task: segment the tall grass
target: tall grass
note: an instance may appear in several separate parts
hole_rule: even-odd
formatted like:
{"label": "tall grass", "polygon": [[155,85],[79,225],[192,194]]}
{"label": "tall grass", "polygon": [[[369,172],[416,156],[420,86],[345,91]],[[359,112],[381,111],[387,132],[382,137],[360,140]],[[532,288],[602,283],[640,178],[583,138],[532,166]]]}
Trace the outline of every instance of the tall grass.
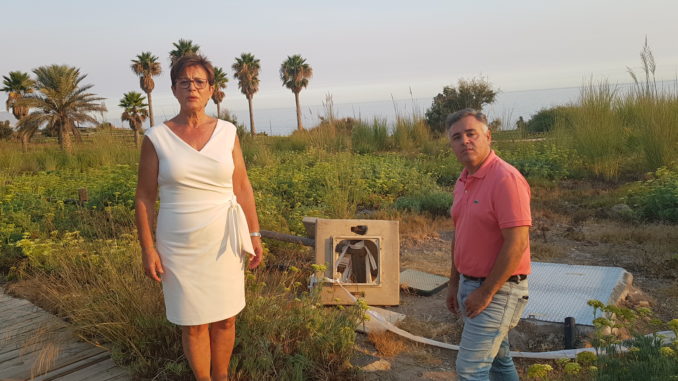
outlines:
{"label": "tall grass", "polygon": [[27,152],[23,152],[17,149],[17,142],[0,142],[0,171],[11,174],[44,171],[51,171],[59,169],[72,169],[81,171],[86,169],[121,164],[135,164],[138,160],[139,152],[131,141],[122,140],[110,134],[100,133],[92,141],[74,145],[74,153],[69,155],[64,152],[55,144],[43,143],[30,144]]}
{"label": "tall grass", "polygon": [[635,92],[621,93],[604,81],[597,84],[591,83],[583,87],[578,104],[570,108],[570,117],[566,120],[562,119],[556,122],[556,129],[551,135],[557,142],[574,150],[583,161],[584,168],[595,177],[613,181],[626,176],[635,176],[670,164],[678,158],[678,96],[664,92],[649,96],[639,95]]}
{"label": "tall grass", "polygon": [[653,97],[630,95],[618,103],[618,111],[622,125],[629,130],[634,132],[634,140],[630,143],[639,145],[645,164],[644,169],[651,170],[665,166],[678,159],[678,96],[666,93],[661,93]]}
{"label": "tall grass", "polygon": [[582,158],[595,176],[609,180],[616,180],[619,176],[621,167],[625,159],[626,145],[628,138],[628,131],[623,129],[617,114],[614,109],[614,105],[617,90],[606,81],[602,81],[597,84],[590,82],[582,87],[578,106],[572,115],[570,121],[559,120],[556,124],[557,136],[568,143]]}
{"label": "tall grass", "polygon": [[606,80],[595,83],[591,80],[582,87],[579,101],[568,109],[568,118],[562,118],[556,121],[556,127],[551,135],[560,145],[568,146],[582,158],[585,170],[595,177],[613,181],[626,176],[637,177],[641,174],[678,161],[678,88],[678,82],[674,83],[672,88],[658,88],[654,77],[655,65],[653,56],[646,42],[641,55],[644,78],[640,78],[629,68],[629,72],[634,80],[634,87],[629,91],[623,92],[612,86]]}
{"label": "tall grass", "polygon": [[[31,263],[23,277],[30,279],[13,287],[16,292],[37,295],[39,304],[58,313],[72,324],[82,339],[111,348],[114,359],[129,366],[136,376],[156,380],[188,380],[192,379],[182,351],[180,329],[165,319],[163,297],[159,285],[146,278],[142,270],[139,250],[132,235],[126,235],[114,240],[83,241],[76,233],[46,241],[23,240],[21,244]],[[327,379],[331,374],[349,371],[345,366],[352,353],[355,337],[354,328],[361,311],[352,307],[342,310],[324,309],[316,294],[305,292],[305,281],[312,270],[301,271],[296,269],[288,272],[267,271],[249,275],[247,281],[247,306],[238,318],[236,344],[230,373],[243,380],[278,380]]]}
{"label": "tall grass", "polygon": [[363,154],[384,151],[388,149],[390,145],[389,140],[388,127],[385,119],[374,118],[371,124],[361,122],[354,126],[351,132],[352,151],[356,153]]}
{"label": "tall grass", "polygon": [[409,152],[421,147],[428,145],[431,140],[431,132],[424,119],[419,118],[415,115],[409,116],[405,116],[397,115],[392,135],[393,143],[393,147],[401,151]]}

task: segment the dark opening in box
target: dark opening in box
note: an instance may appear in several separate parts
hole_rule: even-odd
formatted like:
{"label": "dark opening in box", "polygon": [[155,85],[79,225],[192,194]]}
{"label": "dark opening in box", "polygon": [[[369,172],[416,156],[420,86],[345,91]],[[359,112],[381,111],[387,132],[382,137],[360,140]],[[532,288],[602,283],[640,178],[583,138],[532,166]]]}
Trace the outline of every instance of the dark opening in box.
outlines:
{"label": "dark opening in box", "polygon": [[334,278],[345,284],[362,284],[379,285],[381,282],[381,237],[361,237],[358,239],[355,236],[351,237],[333,237],[333,257],[332,266]]}

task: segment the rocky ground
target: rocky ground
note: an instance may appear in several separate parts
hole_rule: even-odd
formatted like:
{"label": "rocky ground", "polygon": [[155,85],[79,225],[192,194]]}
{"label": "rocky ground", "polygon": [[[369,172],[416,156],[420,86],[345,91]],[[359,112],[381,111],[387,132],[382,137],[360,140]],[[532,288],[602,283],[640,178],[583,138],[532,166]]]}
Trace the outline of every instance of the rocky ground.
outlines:
{"label": "rocky ground", "polygon": [[[634,286],[624,303],[630,307],[649,305],[664,322],[678,316],[678,282],[676,276],[678,265],[678,236],[674,227],[665,225],[636,225],[601,219],[585,219],[581,221],[553,213],[537,213],[531,236],[533,259],[538,261],[586,265],[619,266],[632,273]],[[382,337],[360,334],[353,364],[362,368],[361,378],[365,380],[453,380],[456,352],[415,343],[388,333]],[[414,334],[448,343],[458,344],[461,327],[460,320],[445,309],[446,289],[430,297],[414,295],[402,290],[400,306],[387,308],[406,315],[406,317],[398,326]],[[406,232],[401,243],[401,269],[414,269],[449,277],[451,230],[439,221],[431,221],[432,231],[427,234],[419,229],[416,235],[408,237]],[[525,351],[542,351],[562,349],[562,333],[552,328],[540,329],[526,322],[522,322],[511,335],[513,349]],[[521,374],[531,361],[518,359],[518,367]]]}

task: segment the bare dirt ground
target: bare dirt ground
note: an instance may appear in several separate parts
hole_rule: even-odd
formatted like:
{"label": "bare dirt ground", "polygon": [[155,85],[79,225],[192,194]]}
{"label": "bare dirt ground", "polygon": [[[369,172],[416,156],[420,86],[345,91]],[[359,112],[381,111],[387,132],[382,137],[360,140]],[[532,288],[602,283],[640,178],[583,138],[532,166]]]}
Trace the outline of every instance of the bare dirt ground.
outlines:
{"label": "bare dirt ground", "polygon": [[[629,307],[648,304],[662,320],[667,321],[678,316],[678,227],[669,225],[653,224],[636,225],[608,219],[594,218],[580,212],[561,214],[538,209],[534,211],[535,221],[531,235],[532,257],[536,261],[586,265],[619,266],[632,273],[634,288],[625,302]],[[454,363],[457,352],[423,345],[390,335],[385,339],[398,349],[394,351],[381,348],[378,341],[360,334],[354,364],[361,367],[366,366],[360,376],[363,380],[454,380]],[[449,277],[451,229],[444,220],[428,220],[430,227],[428,234],[420,225],[423,221],[409,221],[418,224],[416,228],[408,227],[408,222],[401,223],[401,270],[414,269]],[[446,289],[432,296],[426,297],[401,292],[401,305],[389,309],[407,315],[406,319],[398,325],[411,333],[444,342],[458,344],[461,330],[460,320],[445,309]],[[541,351],[562,349],[562,335],[547,333],[533,334],[534,327],[522,322],[511,334],[512,349],[526,351]],[[524,372],[531,361],[516,360],[520,373]]]}

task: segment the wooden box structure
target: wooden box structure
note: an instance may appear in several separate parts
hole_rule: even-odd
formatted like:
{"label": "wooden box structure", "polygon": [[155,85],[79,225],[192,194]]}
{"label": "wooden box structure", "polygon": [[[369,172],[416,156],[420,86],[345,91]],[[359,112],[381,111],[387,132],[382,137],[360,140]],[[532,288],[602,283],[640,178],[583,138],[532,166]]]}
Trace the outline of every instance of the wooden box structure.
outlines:
{"label": "wooden box structure", "polygon": [[399,305],[400,266],[399,259],[399,228],[398,221],[349,219],[334,219],[304,218],[308,234],[315,238],[315,249],[316,263],[326,266],[325,277],[339,281],[341,285],[329,282],[321,283],[321,301],[325,304],[354,304],[352,298],[347,294],[346,290],[356,297],[362,298],[370,305]]}

